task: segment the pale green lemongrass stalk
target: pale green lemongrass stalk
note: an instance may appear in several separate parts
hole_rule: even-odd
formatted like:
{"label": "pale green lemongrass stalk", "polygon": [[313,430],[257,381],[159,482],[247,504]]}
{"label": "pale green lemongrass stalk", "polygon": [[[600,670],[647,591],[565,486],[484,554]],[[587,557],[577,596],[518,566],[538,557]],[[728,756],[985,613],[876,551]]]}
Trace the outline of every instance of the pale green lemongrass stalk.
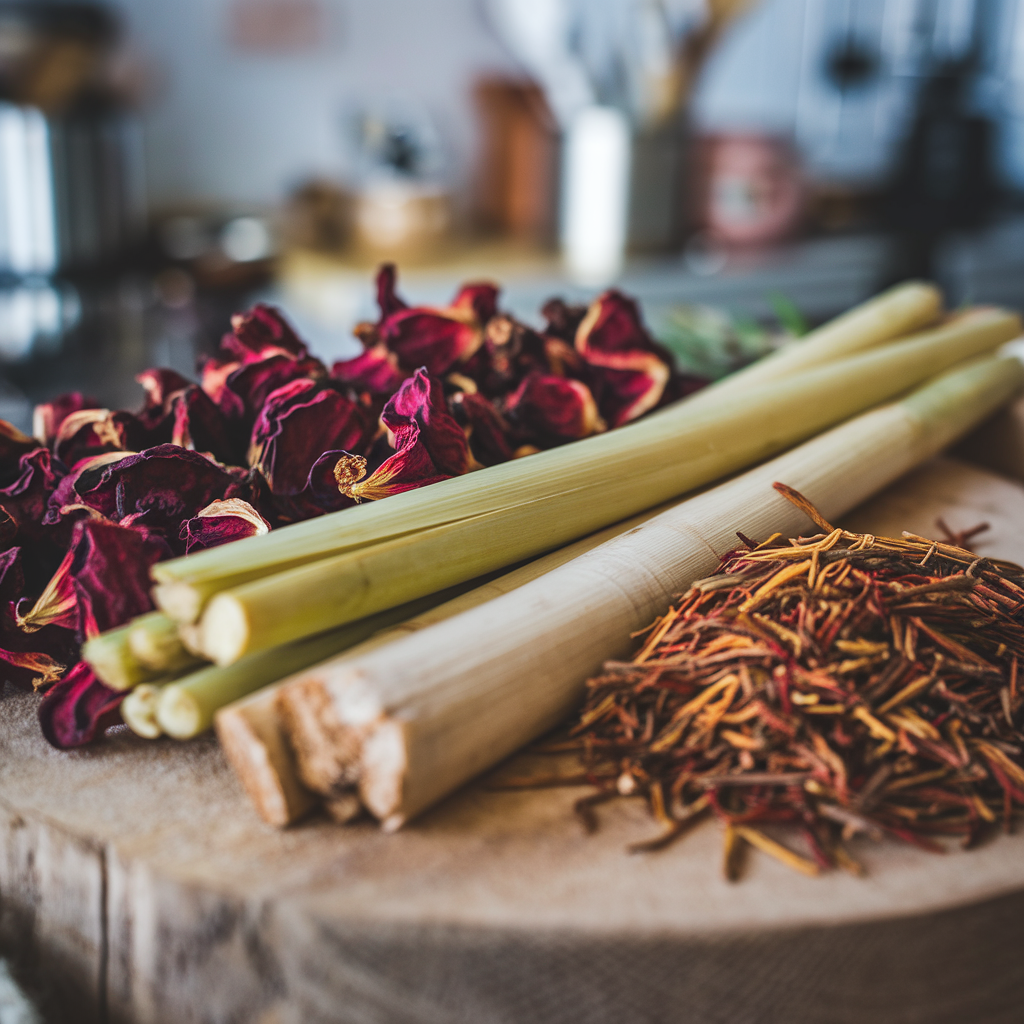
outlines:
{"label": "pale green lemongrass stalk", "polygon": [[[748,391],[718,406],[704,405],[685,416],[685,404],[672,417],[662,413],[633,426],[466,477],[452,478],[411,493],[433,506],[442,502],[439,525],[280,572],[214,594],[200,620],[200,648],[212,661],[225,666],[248,654],[337,626],[549,550],[753,464],[879,402],[889,399],[967,357],[993,348],[1018,329],[1019,320],[1012,314],[993,314],[948,335],[898,343]],[[397,505],[402,494],[367,509],[386,517]],[[354,517],[367,506],[346,512]]]}
{"label": "pale green lemongrass stalk", "polygon": [[734,546],[736,528],[762,539],[777,531],[791,536],[807,528],[805,516],[771,488],[775,480],[799,489],[831,521],[939,451],[993,413],[1024,386],[1024,368],[1013,359],[982,359],[938,377],[903,400],[864,414],[731,481],[680,504],[638,528],[503,597],[363,656],[327,662],[288,682],[281,698],[287,700],[292,689],[333,721],[313,753],[324,759],[333,749],[346,752],[336,763],[358,776],[363,804],[393,829],[562,720],[580,701],[585,682],[606,660],[628,656],[632,633],[647,626],[688,585],[713,571],[721,554]]}
{"label": "pale green lemongrass stalk", "polygon": [[[394,496],[383,506],[353,508],[278,530],[265,537],[245,539],[234,544],[158,564],[152,570],[159,605],[179,621],[195,621],[207,599],[218,591],[276,571],[453,520],[493,510],[497,504],[532,498],[532,483],[541,478],[557,479],[563,467],[600,460],[612,437],[628,436],[627,444],[670,428],[680,418],[684,423],[708,405],[718,406],[718,397],[735,402],[735,395],[727,398],[719,386],[702,398],[701,394],[614,432],[531,457],[528,467],[520,460],[487,469],[484,479],[475,475]],[[845,350],[835,344],[836,325],[840,324],[839,339],[849,349],[861,333],[872,345],[881,344],[915,324],[903,308],[902,290],[862,305],[800,342],[801,360],[812,365],[818,352],[833,358],[833,352]],[[933,293],[926,286],[907,286],[913,294],[923,291],[916,315],[925,322],[934,315]],[[1015,332],[1016,325],[1007,332],[1005,322],[989,326],[1004,340]],[[775,356],[780,372],[790,362]],[[750,379],[753,367],[736,378]],[[543,466],[534,465],[537,458],[547,459]]]}

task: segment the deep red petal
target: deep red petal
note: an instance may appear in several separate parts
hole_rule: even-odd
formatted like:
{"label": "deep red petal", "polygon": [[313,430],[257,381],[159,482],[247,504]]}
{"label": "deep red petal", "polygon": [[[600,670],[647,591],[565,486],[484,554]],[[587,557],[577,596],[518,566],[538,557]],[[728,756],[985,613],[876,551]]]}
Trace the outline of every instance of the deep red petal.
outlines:
{"label": "deep red petal", "polygon": [[44,697],[37,712],[43,734],[51,745],[60,749],[76,748],[90,742],[108,726],[115,724],[121,719],[117,711],[126,693],[108,688],[98,680],[86,662],[80,662],[65,678],[53,686]]}

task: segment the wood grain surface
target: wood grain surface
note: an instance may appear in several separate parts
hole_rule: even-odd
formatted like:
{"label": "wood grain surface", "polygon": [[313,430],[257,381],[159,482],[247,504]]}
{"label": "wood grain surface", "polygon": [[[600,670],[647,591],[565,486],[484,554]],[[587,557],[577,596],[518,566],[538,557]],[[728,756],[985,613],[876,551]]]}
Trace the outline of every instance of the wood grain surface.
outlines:
{"label": "wood grain surface", "polygon": [[[806,1024],[1010,1024],[1024,1014],[1024,836],[1002,836],[974,851],[933,855],[890,842],[864,842],[854,850],[869,869],[864,880],[837,873],[809,880],[760,855],[750,856],[743,881],[732,886],[720,878],[720,831],[711,821],[663,853],[629,856],[625,844],[657,831],[638,801],[603,807],[599,833],[586,836],[570,810],[580,790],[493,791],[480,779],[396,835],[384,835],[366,820],[344,828],[319,817],[282,832],[259,821],[210,736],[187,744],[139,739],[123,731],[90,750],[59,753],[44,744],[35,721],[35,697],[8,692],[0,702],[0,946],[47,990],[56,1020],[185,1024],[189,1022],[509,1022],[694,1022]],[[978,552],[1024,561],[1024,487],[979,469],[940,459],[846,519],[850,527],[932,534],[937,514],[958,530],[987,519],[993,529],[976,543]],[[519,775],[544,767],[538,755],[522,755],[496,771]]]}

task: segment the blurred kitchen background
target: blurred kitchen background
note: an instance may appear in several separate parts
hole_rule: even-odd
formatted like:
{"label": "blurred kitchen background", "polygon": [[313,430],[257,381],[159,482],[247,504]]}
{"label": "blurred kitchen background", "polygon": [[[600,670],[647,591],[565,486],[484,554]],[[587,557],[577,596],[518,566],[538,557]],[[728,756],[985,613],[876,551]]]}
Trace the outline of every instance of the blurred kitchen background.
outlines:
{"label": "blurred kitchen background", "polygon": [[384,258],[399,262],[401,293],[416,302],[444,305],[462,279],[488,277],[503,284],[503,305],[530,321],[552,293],[580,300],[613,283],[640,298],[651,328],[695,368],[718,374],[784,332],[795,333],[905,276],[932,275],[946,287],[951,302],[990,301],[1024,307],[1024,2],[1017,0],[155,0],[61,3],[0,3],[0,416],[27,428],[32,403],[61,390],[84,389],[114,407],[138,403],[133,374],[153,363],[192,373],[197,355],[215,345],[232,312],[259,298],[280,303],[324,360],[356,354],[352,325],[375,314],[372,272]]}

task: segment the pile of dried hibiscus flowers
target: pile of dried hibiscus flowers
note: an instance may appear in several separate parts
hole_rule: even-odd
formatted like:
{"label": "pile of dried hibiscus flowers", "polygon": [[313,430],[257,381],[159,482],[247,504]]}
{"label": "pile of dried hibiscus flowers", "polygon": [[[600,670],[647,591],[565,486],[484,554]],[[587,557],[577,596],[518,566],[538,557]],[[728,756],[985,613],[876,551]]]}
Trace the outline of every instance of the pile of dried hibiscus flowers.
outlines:
{"label": "pile of dried hibiscus flowers", "polygon": [[166,368],[139,375],[147,396],[141,412],[110,411],[76,392],[36,408],[33,438],[0,420],[0,651],[5,681],[20,689],[47,691],[38,709],[43,734],[61,748],[83,745],[117,722],[123,693],[106,688],[78,656],[82,641],[151,609],[149,570],[153,563],[454,476],[617,427],[701,387],[706,381],[681,374],[644,328],[635,302],[611,290],[583,308],[552,300],[543,309],[547,327],[538,332],[497,310],[498,290],[490,284],[466,284],[446,310],[407,306],[395,293],[395,268],[386,265],[378,275],[379,320],[356,328],[364,353],[328,368],[313,356],[278,311],[262,305],[234,318],[217,356],[203,361],[199,385]]}

